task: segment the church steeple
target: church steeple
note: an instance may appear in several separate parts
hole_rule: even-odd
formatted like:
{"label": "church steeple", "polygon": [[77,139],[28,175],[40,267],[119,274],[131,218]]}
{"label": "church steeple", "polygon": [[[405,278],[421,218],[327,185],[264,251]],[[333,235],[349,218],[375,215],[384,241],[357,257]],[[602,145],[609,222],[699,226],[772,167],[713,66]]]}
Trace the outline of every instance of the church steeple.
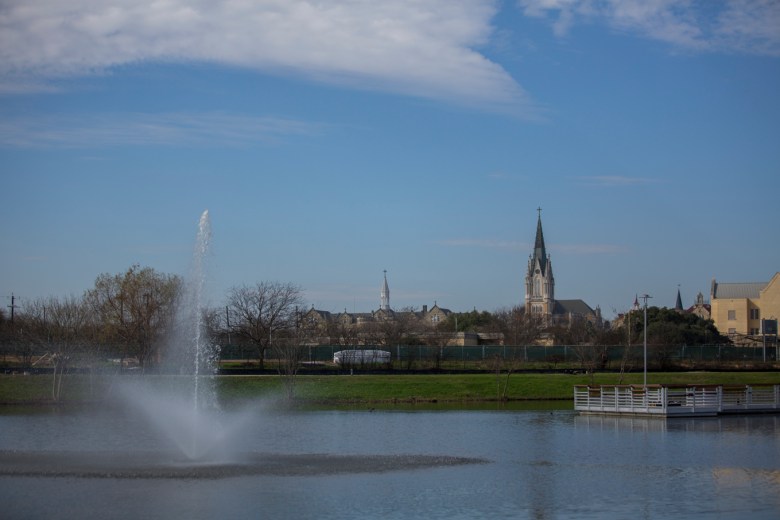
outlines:
{"label": "church steeple", "polygon": [[384,279],[382,287],[380,293],[380,310],[389,311],[390,309],[390,293],[386,275],[387,271],[384,269]]}
{"label": "church steeple", "polygon": [[537,208],[538,214],[538,218],[535,242],[533,257],[534,260],[538,259],[540,267],[543,273],[546,269],[547,257],[541,221],[541,207]]}
{"label": "church steeple", "polygon": [[528,268],[525,278],[525,286],[526,290],[525,299],[526,311],[536,314],[551,315],[554,311],[555,306],[554,291],[554,280],[550,258],[546,252],[541,220],[541,208],[537,208],[538,216],[535,242],[533,253],[529,256]]}
{"label": "church steeple", "polygon": [[681,299],[681,296],[679,286],[677,292],[676,302],[674,310],[678,312],[682,312],[684,311]]}

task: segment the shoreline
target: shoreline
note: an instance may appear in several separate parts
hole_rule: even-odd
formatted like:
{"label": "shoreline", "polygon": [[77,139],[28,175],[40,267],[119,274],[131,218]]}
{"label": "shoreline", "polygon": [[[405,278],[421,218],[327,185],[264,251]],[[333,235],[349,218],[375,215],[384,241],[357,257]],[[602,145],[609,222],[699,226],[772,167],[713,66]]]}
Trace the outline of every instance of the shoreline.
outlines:
{"label": "shoreline", "polygon": [[[381,406],[426,404],[432,405],[532,403],[543,401],[572,402],[574,385],[589,385],[642,384],[642,373],[616,374],[612,373],[580,374],[492,374],[348,375],[300,375],[295,377],[292,406]],[[115,376],[76,375],[65,376],[62,397],[58,402],[51,398],[51,375],[0,375],[0,408],[95,406],[110,404],[114,396]],[[227,407],[263,399],[286,401],[283,378],[278,376],[213,376],[214,390],[220,404]],[[693,372],[648,373],[648,384],[738,385],[780,384],[780,371],[750,372]],[[148,376],[134,375],[134,379],[142,379],[154,388],[166,391],[186,391],[188,380],[180,376]]]}

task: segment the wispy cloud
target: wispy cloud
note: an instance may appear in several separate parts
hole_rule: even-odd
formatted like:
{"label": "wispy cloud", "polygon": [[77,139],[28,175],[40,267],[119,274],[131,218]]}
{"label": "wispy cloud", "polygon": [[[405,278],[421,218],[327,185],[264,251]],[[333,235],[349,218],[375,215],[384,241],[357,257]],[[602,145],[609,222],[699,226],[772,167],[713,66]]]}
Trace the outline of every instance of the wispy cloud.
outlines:
{"label": "wispy cloud", "polygon": [[489,42],[495,30],[491,23],[498,3],[467,0],[403,0],[387,2],[272,0],[213,2],[183,0],[126,2],[117,0],[37,0],[8,0],[0,12],[0,90],[39,88],[51,79],[99,73],[118,66],[149,61],[168,62],[210,62],[257,69],[268,73],[302,75],[314,80],[468,104],[508,109],[529,114],[532,110],[525,92],[505,70],[476,50]]}
{"label": "wispy cloud", "polygon": [[647,178],[624,176],[580,176],[571,178],[575,183],[583,185],[602,187],[615,187],[638,186],[650,184],[658,182],[657,180]]}
{"label": "wispy cloud", "polygon": [[628,252],[630,250],[624,246],[612,244],[552,244],[547,248],[550,250],[569,254],[582,255],[620,254]]}
{"label": "wispy cloud", "polygon": [[[435,244],[447,247],[460,247],[494,249],[505,249],[530,252],[534,248],[533,244],[524,242],[492,239],[481,239],[458,238],[454,239],[447,239],[436,241]],[[553,243],[547,245],[547,249],[552,252],[560,252],[570,254],[584,255],[601,254],[615,254],[628,252],[624,246],[609,244],[563,244]]]}
{"label": "wispy cloud", "polygon": [[506,240],[486,239],[454,238],[456,239],[446,239],[435,241],[435,244],[450,247],[472,247],[479,248],[502,249],[509,249],[518,250],[523,248],[527,249],[530,245],[520,242]]}
{"label": "wispy cloud", "polygon": [[564,37],[576,23],[605,23],[616,30],[637,34],[652,39],[665,42],[679,48],[695,51],[734,52],[775,56],[780,56],[780,2],[773,0],[734,0],[716,1],[676,0],[519,0],[519,4],[527,16],[542,17],[549,20],[556,35]]}
{"label": "wispy cloud", "polygon": [[32,117],[0,118],[0,146],[19,148],[94,148],[114,146],[154,146],[158,145],[190,147],[195,146],[243,146],[260,143],[269,144],[278,142],[286,136],[301,135],[314,135],[322,132],[326,125],[290,119],[234,115],[221,112],[204,113],[175,113],[161,114],[121,113],[86,116],[57,115]]}

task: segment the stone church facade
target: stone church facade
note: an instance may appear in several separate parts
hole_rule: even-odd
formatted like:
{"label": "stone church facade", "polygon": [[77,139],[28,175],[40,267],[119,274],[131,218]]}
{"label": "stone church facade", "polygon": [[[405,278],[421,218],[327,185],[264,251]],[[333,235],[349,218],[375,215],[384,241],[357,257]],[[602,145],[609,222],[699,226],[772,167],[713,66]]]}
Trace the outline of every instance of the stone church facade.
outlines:
{"label": "stone church facade", "polygon": [[570,324],[578,320],[585,320],[599,326],[603,324],[600,308],[597,306],[595,310],[581,299],[565,300],[556,300],[555,295],[555,279],[553,273],[552,260],[546,249],[541,218],[541,208],[538,208],[538,219],[533,251],[529,257],[525,278],[525,312],[541,317],[549,325]]}

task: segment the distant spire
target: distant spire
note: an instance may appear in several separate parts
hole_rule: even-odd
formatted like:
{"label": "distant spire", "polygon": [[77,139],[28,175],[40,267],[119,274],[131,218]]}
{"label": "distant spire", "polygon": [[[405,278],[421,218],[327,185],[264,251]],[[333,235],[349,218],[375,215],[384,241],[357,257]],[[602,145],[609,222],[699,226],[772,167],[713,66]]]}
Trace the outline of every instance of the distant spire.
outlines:
{"label": "distant spire", "polygon": [[680,291],[679,286],[678,286],[676,302],[675,307],[675,311],[682,312],[683,310]]}
{"label": "distant spire", "polygon": [[640,305],[638,301],[638,295],[635,295],[635,300],[633,304],[633,310],[638,310],[640,309]]}
{"label": "distant spire", "polygon": [[384,269],[384,279],[382,287],[380,293],[380,310],[384,310],[386,311],[390,310],[390,293],[386,275],[387,271]]}
{"label": "distant spire", "polygon": [[543,234],[541,219],[541,207],[537,208],[538,214],[538,219],[533,258],[534,260],[538,260],[543,273],[546,268],[546,263],[547,257]]}

